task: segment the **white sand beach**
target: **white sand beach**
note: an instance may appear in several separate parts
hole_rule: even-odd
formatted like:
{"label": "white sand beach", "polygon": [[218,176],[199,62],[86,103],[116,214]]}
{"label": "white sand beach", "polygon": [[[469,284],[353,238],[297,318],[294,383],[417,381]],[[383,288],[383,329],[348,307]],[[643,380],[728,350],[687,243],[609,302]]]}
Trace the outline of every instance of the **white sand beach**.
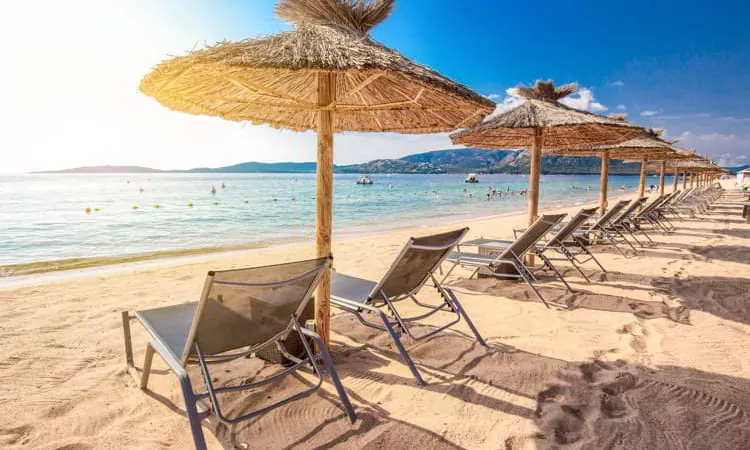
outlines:
{"label": "white sand beach", "polygon": [[[209,448],[446,448],[450,449],[615,448],[647,449],[664,448],[748,449],[750,434],[750,227],[740,216],[739,196],[728,191],[707,214],[680,222],[674,234],[652,234],[657,246],[643,248],[641,256],[626,259],[603,246],[594,249],[608,272],[605,276],[589,265],[592,281],[589,285],[568,266],[565,274],[579,292],[568,295],[557,281],[544,282],[543,293],[573,306],[570,310],[546,309],[523,283],[485,279],[466,280],[469,271],[459,269],[449,281],[489,346],[483,347],[472,339],[464,323],[418,345],[404,340],[429,385],[418,387],[383,332],[365,328],[347,314],[333,317],[332,354],[359,418],[350,425],[329,382],[318,393],[236,426],[225,426],[210,417],[203,425]],[[0,403],[4,418],[0,426],[0,447],[12,449],[192,448],[192,440],[178,384],[157,356],[148,391],[141,391],[126,371],[120,313],[197,300],[207,271],[283,262],[314,256],[313,245],[274,247],[189,262],[173,261],[121,272],[87,275],[0,289]],[[335,267],[339,271],[374,280],[383,274],[409,236],[450,229],[456,226],[405,229],[372,236],[334,240]],[[312,375],[288,379],[259,392],[239,394],[228,399],[229,413],[255,408],[311,383]],[[469,237],[488,236],[511,239],[513,227],[525,224],[523,215],[471,221]],[[230,383],[274,370],[256,359],[240,359],[215,372],[219,384]],[[133,328],[137,367],[142,364],[146,335],[134,322]],[[438,295],[426,288],[425,299],[436,300]]]}

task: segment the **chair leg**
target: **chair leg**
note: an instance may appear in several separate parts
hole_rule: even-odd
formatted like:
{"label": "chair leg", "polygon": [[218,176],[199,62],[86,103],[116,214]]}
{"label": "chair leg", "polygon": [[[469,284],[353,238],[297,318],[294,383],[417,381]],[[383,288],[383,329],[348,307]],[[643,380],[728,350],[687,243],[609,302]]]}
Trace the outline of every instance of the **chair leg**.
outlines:
{"label": "chair leg", "polygon": [[[323,359],[324,367],[331,377],[333,383],[351,423],[356,422],[356,415],[348,396],[341,382],[330,355],[320,337],[316,335],[312,337],[315,341],[318,348]],[[303,339],[303,345],[308,345]],[[308,347],[307,350],[311,350]]]}
{"label": "chair leg", "polygon": [[458,299],[454,292],[450,289],[446,288],[441,288],[449,297],[450,301],[454,308],[464,319],[479,343],[481,345],[486,347],[487,345],[482,337],[476,328],[461,304]]}
{"label": "chair leg", "polygon": [[154,349],[151,343],[147,344],[144,362],[143,366],[143,370],[140,383],[140,389],[146,389],[148,384],[154,353]]}
{"label": "chair leg", "polygon": [[586,274],[581,269],[576,261],[576,256],[571,253],[567,248],[561,247],[559,251],[573,266],[585,280],[586,282],[590,283],[590,280]]}
{"label": "chair leg", "polygon": [[193,392],[191,383],[186,372],[184,372],[177,377],[179,377],[185,403],[185,407],[187,413],[196,450],[203,450],[207,448],[201,424],[201,419],[196,406],[197,400]]}
{"label": "chair leg", "polygon": [[568,291],[572,293],[575,292],[567,282],[563,276],[559,271],[552,263],[548,258],[541,253],[537,254],[542,258],[546,265],[552,269],[563,283],[566,287]]}
{"label": "chair leg", "polygon": [[130,317],[128,311],[123,311],[121,314],[123,328],[126,362],[128,368],[132,368],[134,364],[130,326]]}
{"label": "chair leg", "polygon": [[608,242],[612,244],[612,246],[618,250],[618,251],[623,257],[628,258],[626,254],[620,247],[612,236],[606,233],[605,238]]}
{"label": "chair leg", "polygon": [[579,242],[577,242],[577,243],[582,250],[583,251],[596,263],[603,273],[607,273],[606,269],[604,268],[598,260],[588,248],[584,245]]}
{"label": "chair leg", "polygon": [[384,313],[380,312],[379,315],[383,323],[387,333],[389,334],[397,350],[400,354],[402,358],[409,368],[418,385],[426,385],[426,384],[413,361],[407,352],[400,340],[400,336],[396,332]]}
{"label": "chair leg", "polygon": [[537,297],[547,308],[551,308],[547,301],[543,297],[538,289],[532,281],[527,275],[527,272],[525,268],[520,266],[520,264],[514,261],[513,264],[520,276],[533,291]]}

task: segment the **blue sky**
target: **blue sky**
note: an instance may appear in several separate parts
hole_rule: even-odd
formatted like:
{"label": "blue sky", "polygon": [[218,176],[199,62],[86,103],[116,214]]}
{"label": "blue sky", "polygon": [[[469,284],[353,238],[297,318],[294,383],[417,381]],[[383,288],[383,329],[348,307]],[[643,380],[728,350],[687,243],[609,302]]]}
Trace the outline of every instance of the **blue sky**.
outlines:
{"label": "blue sky", "polygon": [[[392,17],[374,29],[373,38],[501,103],[512,104],[505,91],[519,83],[529,84],[542,77],[560,83],[577,82],[582,89],[571,104],[599,113],[626,112],[631,120],[646,126],[666,128],[669,138],[681,138],[683,147],[693,147],[725,164],[750,164],[750,26],[750,2],[734,1],[633,1],[617,3],[597,1],[565,2],[501,2],[494,0],[400,0]],[[217,40],[255,37],[290,28],[273,16],[274,1],[125,0],[108,2],[89,0],[50,1],[32,0],[0,4],[0,37],[9,53],[9,70],[0,71],[0,84],[10,87],[0,119],[8,127],[0,135],[0,148],[11,156],[2,172],[17,172],[99,164],[131,164],[165,168],[226,165],[244,161],[314,160],[314,137],[309,133],[284,132],[171,112],[136,91],[140,78],[158,61]],[[447,135],[412,136],[347,133],[336,137],[336,163],[343,164],[451,147]]]}

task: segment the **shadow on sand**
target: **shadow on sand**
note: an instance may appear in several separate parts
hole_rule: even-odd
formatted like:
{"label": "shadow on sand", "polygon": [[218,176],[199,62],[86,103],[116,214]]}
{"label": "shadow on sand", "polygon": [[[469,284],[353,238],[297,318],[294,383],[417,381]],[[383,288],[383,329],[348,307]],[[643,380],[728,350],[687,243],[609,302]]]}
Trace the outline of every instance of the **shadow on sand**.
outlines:
{"label": "shadow on sand", "polygon": [[538,448],[557,448],[561,445],[576,444],[575,448],[586,449],[622,448],[633,449],[681,448],[702,449],[744,449],[750,440],[750,380],[674,366],[661,366],[654,369],[621,361],[605,362],[595,360],[571,365],[569,369],[560,373],[560,378],[539,394],[537,406],[537,424],[540,432],[536,439]]}

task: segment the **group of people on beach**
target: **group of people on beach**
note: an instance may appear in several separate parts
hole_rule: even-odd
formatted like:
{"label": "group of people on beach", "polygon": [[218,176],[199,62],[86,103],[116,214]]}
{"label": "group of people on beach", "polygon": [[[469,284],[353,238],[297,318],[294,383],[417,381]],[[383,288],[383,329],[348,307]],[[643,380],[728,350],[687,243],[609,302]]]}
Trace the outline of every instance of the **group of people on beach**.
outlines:
{"label": "group of people on beach", "polygon": [[[511,191],[509,187],[504,191],[496,187],[489,186],[487,191],[484,195],[484,200],[489,201],[494,197],[498,197],[502,198],[503,196],[507,197],[516,196],[527,196],[527,190]],[[467,198],[473,198],[474,193],[468,190],[469,189],[464,189],[463,191]]]}

